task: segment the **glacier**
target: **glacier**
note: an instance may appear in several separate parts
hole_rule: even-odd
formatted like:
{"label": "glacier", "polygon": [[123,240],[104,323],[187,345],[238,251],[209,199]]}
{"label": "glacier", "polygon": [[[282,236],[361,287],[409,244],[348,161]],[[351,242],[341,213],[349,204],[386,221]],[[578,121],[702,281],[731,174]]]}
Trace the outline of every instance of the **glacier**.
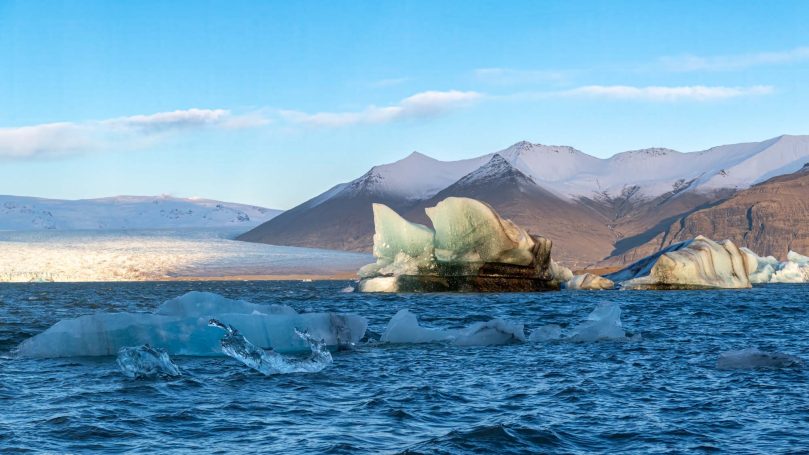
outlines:
{"label": "glacier", "polygon": [[741,248],[742,252],[746,255],[748,261],[753,264],[754,271],[750,274],[750,278],[751,282],[756,284],[769,283],[809,283],[809,257],[800,254],[793,251],[788,252],[786,261],[780,262],[772,256],[762,257],[759,256],[748,248]]}
{"label": "glacier", "polygon": [[731,240],[716,242],[703,236],[698,236],[693,239],[671,245],[652,255],[646,257],[617,272],[604,276],[620,285],[620,289],[699,289],[722,288],[748,288],[752,286],[748,275],[755,270],[747,257]]}
{"label": "glacier", "polygon": [[295,330],[295,335],[308,344],[311,354],[307,359],[296,359],[282,355],[272,350],[264,350],[254,345],[235,328],[231,325],[225,324],[215,319],[210,319],[209,326],[225,330],[225,336],[219,341],[223,353],[241,362],[247,366],[265,375],[296,373],[311,373],[321,371],[333,362],[333,358],[327,348],[324,340],[318,340],[307,333]]}
{"label": "glacier", "polygon": [[555,263],[551,258],[552,242],[544,237],[532,236],[509,220],[501,218],[489,205],[471,198],[450,197],[425,210],[435,229],[406,221],[391,209],[381,204],[373,204],[375,229],[373,252],[377,262],[362,267],[358,273],[361,278],[357,289],[362,292],[440,292],[444,291],[483,292],[559,290],[560,282],[573,278],[570,270]]}
{"label": "glacier", "polygon": [[222,355],[219,330],[208,326],[208,321],[213,318],[235,327],[252,343],[262,348],[269,348],[282,353],[308,352],[310,345],[294,332],[303,330],[332,348],[354,344],[362,338],[367,328],[366,318],[353,314],[323,313],[296,313],[291,308],[278,305],[256,305],[210,293],[190,292],[180,297],[167,301],[153,313],[99,313],[61,320],[43,332],[23,341],[15,350],[22,357],[39,357],[104,356],[115,355],[121,347],[147,345],[162,349],[172,355],[207,356]]}
{"label": "glacier", "polygon": [[407,344],[415,344],[445,341],[461,346],[484,346],[501,345],[526,341],[523,325],[499,319],[494,319],[484,322],[477,322],[463,329],[433,329],[420,326],[416,315],[406,309],[402,309],[391,318],[379,341],[388,343]]}
{"label": "glacier", "polygon": [[119,350],[117,358],[117,363],[125,376],[132,378],[142,378],[162,376],[181,376],[179,368],[171,360],[168,354],[165,350],[158,348],[154,348],[147,344],[145,345],[130,347],[123,347]]}
{"label": "glacier", "polygon": [[716,365],[717,369],[744,369],[767,368],[790,368],[803,367],[805,363],[803,360],[795,356],[775,351],[762,351],[757,348],[749,348],[741,350],[735,350],[722,352],[717,360]]}

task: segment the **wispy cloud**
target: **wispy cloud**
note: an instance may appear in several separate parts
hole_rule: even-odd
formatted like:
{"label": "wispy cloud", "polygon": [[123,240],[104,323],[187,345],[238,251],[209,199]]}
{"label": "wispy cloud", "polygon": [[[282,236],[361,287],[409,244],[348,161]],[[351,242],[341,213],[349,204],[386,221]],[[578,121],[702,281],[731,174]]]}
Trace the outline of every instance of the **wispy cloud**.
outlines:
{"label": "wispy cloud", "polygon": [[590,97],[657,102],[668,102],[685,100],[692,101],[706,101],[719,100],[746,96],[765,95],[773,93],[774,87],[764,85],[744,87],[706,86],[697,85],[693,86],[650,86],[642,87],[623,85],[589,85],[559,92],[551,92],[552,95],[568,97]]}
{"label": "wispy cloud", "polygon": [[475,78],[482,82],[497,85],[516,85],[546,83],[556,83],[563,82],[569,79],[571,71],[547,70],[526,70],[506,68],[481,68],[473,71]]}
{"label": "wispy cloud", "polygon": [[692,55],[670,56],[661,58],[660,62],[667,70],[678,72],[705,71],[725,71],[745,69],[756,66],[784,64],[809,60],[809,47],[798,47],[789,50],[781,51],[719,56],[700,56]]}
{"label": "wispy cloud", "polygon": [[453,110],[469,106],[483,97],[480,92],[451,90],[449,91],[428,91],[415,94],[402,100],[398,104],[387,106],[370,106],[360,111],[307,113],[299,111],[285,110],[280,111],[281,116],[290,122],[319,127],[340,127],[361,124],[379,124],[405,120],[428,118],[438,116]]}
{"label": "wispy cloud", "polygon": [[151,141],[183,131],[214,128],[223,129],[250,128],[266,124],[270,121],[259,112],[236,115],[227,110],[219,109],[188,109],[144,115],[140,115],[85,122],[60,122],[17,127],[0,128],[0,158],[16,158],[20,159],[50,156],[59,156],[115,149],[137,148],[141,141]]}

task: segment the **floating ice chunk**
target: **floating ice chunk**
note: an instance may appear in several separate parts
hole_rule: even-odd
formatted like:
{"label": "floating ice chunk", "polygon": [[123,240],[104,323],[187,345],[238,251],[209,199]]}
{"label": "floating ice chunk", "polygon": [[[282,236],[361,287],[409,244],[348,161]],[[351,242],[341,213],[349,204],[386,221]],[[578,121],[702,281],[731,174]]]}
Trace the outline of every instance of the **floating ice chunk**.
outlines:
{"label": "floating ice chunk", "polygon": [[427,343],[439,341],[450,341],[457,345],[474,346],[500,345],[515,342],[522,342],[526,341],[522,324],[508,322],[501,319],[495,319],[485,322],[477,322],[464,329],[432,329],[423,327],[419,325],[417,316],[408,310],[404,309],[396,313],[391,319],[381,337],[381,342],[396,343]]}
{"label": "floating ice chunk", "polygon": [[229,299],[215,293],[192,291],[181,296],[166,301],[158,307],[155,313],[161,315],[187,317],[207,317],[213,314],[225,314],[229,313],[238,314],[297,314],[295,310],[288,306],[275,304],[265,305],[255,304],[240,300]]}
{"label": "floating ice chunk", "polygon": [[614,289],[615,285],[613,281],[603,277],[589,273],[578,275],[576,275],[566,282],[565,281],[564,288],[572,290],[607,290]]}
{"label": "floating ice chunk", "polygon": [[561,283],[568,282],[574,278],[572,271],[568,268],[557,263],[551,259],[549,265],[550,263],[550,271],[552,275],[555,279]]}
{"label": "floating ice chunk", "polygon": [[478,322],[467,328],[460,331],[454,340],[454,344],[465,346],[481,346],[502,345],[526,341],[523,324],[509,322],[501,319],[494,319],[486,322]]}
{"label": "floating ice chunk", "polygon": [[[213,318],[240,328],[241,333],[254,344],[262,348],[270,348],[283,353],[309,351],[309,345],[294,333],[296,329],[308,332],[313,337],[324,340],[327,346],[334,347],[358,342],[363,336],[367,327],[366,319],[358,315],[329,313],[272,314],[219,313],[214,306],[193,316],[186,316],[145,313],[102,313],[61,320],[45,331],[22,342],[18,348],[18,354],[28,357],[113,356],[123,347],[148,344],[165,350],[172,355],[221,355],[220,332],[207,324],[209,319]],[[239,311],[248,311],[252,308],[244,305]]]}
{"label": "floating ice chunk", "polygon": [[751,288],[748,272],[747,256],[729,240],[715,242],[702,236],[698,236],[694,239],[674,244],[654,254],[640,260],[620,271],[605,277],[619,283],[622,289],[689,289],[712,288]]}
{"label": "floating ice chunk", "polygon": [[435,207],[427,208],[426,212],[435,228],[435,256],[438,261],[471,263],[480,262],[490,262],[523,265],[530,265],[534,258],[533,249],[534,241],[528,233],[509,220],[502,219],[488,204],[469,198],[449,197],[438,203]]}
{"label": "floating ice chunk", "polygon": [[549,324],[547,325],[541,326],[536,329],[532,331],[529,337],[529,341],[533,342],[546,341],[558,340],[562,338],[562,329],[560,325],[554,324]]}
{"label": "floating ice chunk", "polygon": [[352,293],[355,291],[355,287],[353,286],[346,286],[340,290],[340,293]]}
{"label": "floating ice chunk", "polygon": [[595,309],[589,314],[586,320],[573,328],[567,338],[569,341],[584,342],[590,342],[602,340],[622,340],[626,339],[626,334],[622,327],[620,306],[615,303],[603,303],[597,305]]}
{"label": "floating ice chunk", "polygon": [[308,372],[318,372],[322,370],[332,362],[332,357],[323,340],[317,340],[306,333],[295,330],[295,334],[309,346],[311,353],[307,359],[296,359],[284,356],[272,350],[266,351],[254,345],[236,329],[215,319],[211,319],[208,325],[225,330],[225,335],[220,341],[222,352],[231,357],[243,363],[249,367],[266,375]]}
{"label": "floating ice chunk", "polygon": [[160,376],[180,376],[181,374],[178,367],[172,362],[167,352],[161,349],[152,347],[147,344],[135,347],[124,347],[120,349],[118,353],[117,362],[122,372],[127,376],[131,378],[140,378]]}
{"label": "floating ice chunk", "polygon": [[741,248],[748,261],[756,265],[755,270],[750,275],[750,279],[752,283],[805,283],[809,282],[809,257],[801,255],[793,251],[789,251],[787,257],[787,261],[780,262],[772,256],[765,257],[761,257],[747,248]]}
{"label": "floating ice chunk", "polygon": [[803,360],[795,356],[779,352],[761,351],[756,348],[748,348],[748,349],[728,351],[721,353],[715,366],[719,369],[743,369],[766,368],[788,368],[801,367],[805,364]]}
{"label": "floating ice chunk", "polygon": [[367,292],[371,293],[378,292],[398,292],[398,281],[397,277],[375,277],[363,280],[359,284],[359,290],[362,292]]}
{"label": "floating ice chunk", "polygon": [[417,316],[405,308],[395,314],[391,319],[388,324],[380,339],[382,342],[395,343],[425,343],[437,341],[445,341],[454,338],[454,335],[450,332],[442,330],[426,328],[419,325]]}

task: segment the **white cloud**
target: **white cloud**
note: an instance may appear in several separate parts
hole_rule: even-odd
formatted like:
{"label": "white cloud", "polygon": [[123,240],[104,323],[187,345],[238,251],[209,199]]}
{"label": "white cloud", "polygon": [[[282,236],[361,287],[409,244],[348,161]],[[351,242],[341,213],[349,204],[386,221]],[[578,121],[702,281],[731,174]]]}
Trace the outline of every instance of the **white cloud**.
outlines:
{"label": "white cloud", "polygon": [[685,72],[696,71],[723,71],[744,69],[756,66],[783,64],[809,60],[809,47],[798,47],[793,49],[782,51],[708,57],[692,55],[662,57],[659,62],[668,70]]}
{"label": "white cloud", "polygon": [[764,95],[773,93],[774,89],[770,86],[729,87],[719,86],[651,86],[641,87],[622,85],[590,85],[554,93],[559,96],[578,97],[594,97],[629,100],[664,102],[685,100],[696,101],[705,101],[718,100],[745,96]]}
{"label": "white cloud", "polygon": [[450,91],[428,91],[419,93],[406,98],[395,105],[379,107],[375,106],[370,106],[360,111],[350,112],[322,112],[310,114],[304,112],[287,110],[280,111],[281,116],[294,123],[323,127],[339,127],[360,124],[378,124],[404,120],[425,118],[437,116],[452,110],[466,107],[482,98],[482,94],[477,92],[452,90]]}
{"label": "white cloud", "polygon": [[230,111],[219,109],[189,109],[145,115],[139,115],[95,121],[50,123],[29,126],[0,128],[0,158],[32,158],[44,156],[57,156],[99,151],[110,149],[119,150],[137,148],[139,141],[150,140],[185,130],[197,130],[207,128],[247,128],[265,125],[268,121],[261,113],[250,113],[242,115],[234,115]]}

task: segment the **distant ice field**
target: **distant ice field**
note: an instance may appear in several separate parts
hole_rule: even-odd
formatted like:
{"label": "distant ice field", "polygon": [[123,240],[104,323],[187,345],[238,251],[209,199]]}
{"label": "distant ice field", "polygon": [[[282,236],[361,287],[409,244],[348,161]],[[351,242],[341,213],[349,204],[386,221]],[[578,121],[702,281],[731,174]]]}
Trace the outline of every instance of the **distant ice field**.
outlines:
{"label": "distant ice field", "polygon": [[219,228],[215,229],[39,231],[0,231],[0,282],[54,281],[62,282],[99,281],[145,281],[199,277],[203,278],[269,275],[330,275],[351,273],[373,260],[370,255],[308,248],[277,246],[236,241],[231,239],[241,233],[240,229]]}

